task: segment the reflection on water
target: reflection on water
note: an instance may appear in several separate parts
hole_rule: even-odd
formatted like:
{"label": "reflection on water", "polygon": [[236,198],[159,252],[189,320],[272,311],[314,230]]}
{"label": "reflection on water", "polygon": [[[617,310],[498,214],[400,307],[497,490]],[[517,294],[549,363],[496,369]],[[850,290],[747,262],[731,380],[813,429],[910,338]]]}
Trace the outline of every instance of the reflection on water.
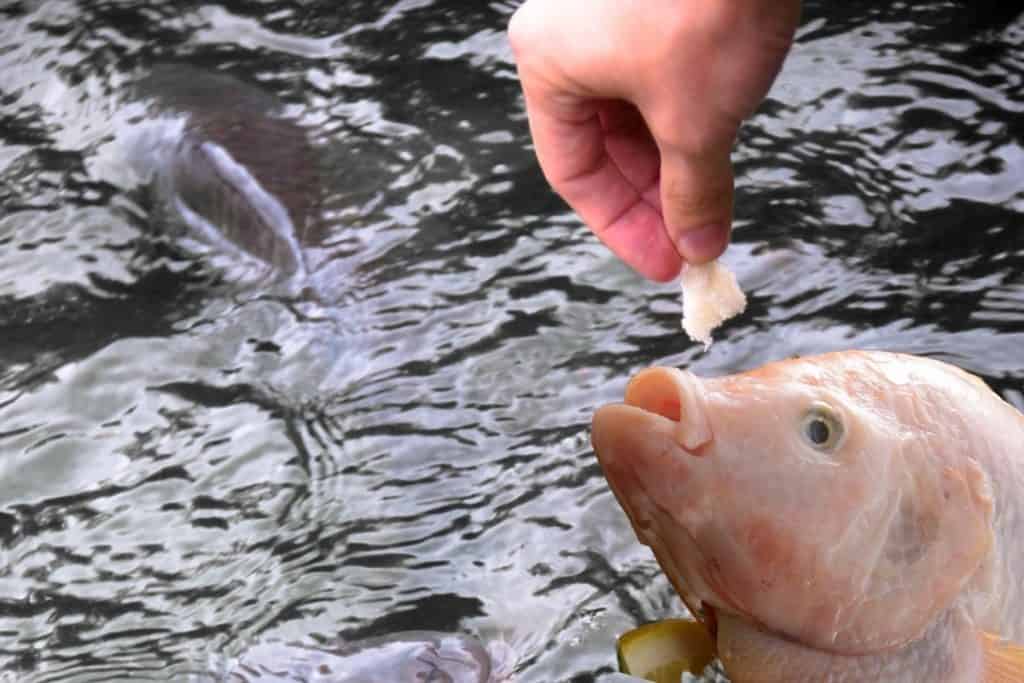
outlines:
{"label": "reflection on water", "polygon": [[[168,681],[211,669],[259,643],[357,640],[413,629],[461,632],[512,645],[523,681],[589,681],[613,671],[613,638],[639,621],[677,613],[682,607],[615,505],[589,449],[587,429],[594,407],[619,398],[630,373],[653,363],[685,364],[700,373],[730,372],[790,355],[853,347],[884,348],[934,355],[980,374],[1020,407],[1024,375],[1023,100],[1024,23],[1011,12],[987,13],[949,3],[807,3],[799,47],[738,147],[737,239],[727,256],[752,300],[706,355],[679,334],[677,290],[642,282],[610,257],[549,192],[534,164],[504,29],[515,3],[397,2],[234,2],[189,9],[151,2],[21,2],[0,11],[0,681]],[[134,114],[131,83],[162,62],[223,74],[272,100],[308,136],[322,190],[314,206],[324,234],[304,251],[310,271],[306,291],[233,278],[228,257],[183,247],[158,201],[137,183],[116,136]]]}

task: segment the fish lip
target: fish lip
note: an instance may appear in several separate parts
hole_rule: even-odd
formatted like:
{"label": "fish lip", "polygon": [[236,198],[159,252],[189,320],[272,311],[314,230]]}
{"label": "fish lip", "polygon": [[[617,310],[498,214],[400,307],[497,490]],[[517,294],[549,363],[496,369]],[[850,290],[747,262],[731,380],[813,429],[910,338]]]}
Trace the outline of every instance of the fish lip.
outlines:
{"label": "fish lip", "polygon": [[689,454],[699,456],[713,440],[713,433],[705,401],[704,386],[700,379],[688,372],[673,367],[652,367],[637,373],[627,385],[623,403],[666,421],[674,425],[674,441]]}
{"label": "fish lip", "polygon": [[679,420],[674,420],[635,402],[631,402],[628,399],[617,405],[621,409],[626,409],[637,414],[642,415],[644,419],[649,421],[652,427],[660,431],[662,431],[672,436],[675,443],[681,450],[687,453],[692,452],[682,444],[677,437],[680,426]]}

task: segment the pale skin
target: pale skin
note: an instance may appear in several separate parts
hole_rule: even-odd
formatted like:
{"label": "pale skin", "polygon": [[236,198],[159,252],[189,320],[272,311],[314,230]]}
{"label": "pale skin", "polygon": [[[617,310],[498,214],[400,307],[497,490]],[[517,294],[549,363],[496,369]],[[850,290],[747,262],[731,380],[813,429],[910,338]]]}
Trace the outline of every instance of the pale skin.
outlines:
{"label": "pale skin", "polygon": [[700,264],[717,258],[728,245],[731,230],[734,181],[730,154],[741,123],[753,113],[770,88],[791,45],[800,14],[800,0],[528,0],[515,12],[509,27],[537,157],[548,182],[617,256],[650,280],[667,281],[676,278],[685,262]]}

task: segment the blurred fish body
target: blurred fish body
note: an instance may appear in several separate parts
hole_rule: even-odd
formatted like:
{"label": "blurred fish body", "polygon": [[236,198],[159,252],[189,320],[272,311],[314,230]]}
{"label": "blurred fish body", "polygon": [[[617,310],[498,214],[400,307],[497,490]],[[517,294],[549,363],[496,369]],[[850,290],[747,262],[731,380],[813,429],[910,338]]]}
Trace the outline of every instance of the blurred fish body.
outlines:
{"label": "blurred fish body", "polygon": [[850,351],[784,361],[737,375],[705,379],[677,369],[652,368],[631,379],[624,403],[602,407],[594,416],[592,442],[606,477],[641,542],[647,544],[685,602],[716,633],[719,655],[735,683],[823,681],[965,682],[1024,681],[1024,512],[1024,417],[971,374],[935,360],[898,354]]}
{"label": "blurred fish body", "polygon": [[229,253],[241,252],[270,265],[282,273],[304,275],[307,268],[303,246],[315,239],[321,190],[318,158],[303,128],[280,112],[282,108],[271,96],[230,76],[205,72],[183,65],[160,65],[134,85],[132,97],[145,104],[141,119],[120,135],[124,149],[138,175],[155,187],[159,198],[188,228],[192,236]]}
{"label": "blurred fish body", "polygon": [[429,631],[410,631],[344,645],[335,650],[282,643],[259,644],[249,649],[221,676],[214,679],[250,683],[423,683],[502,683],[510,680],[511,655],[506,646],[496,643],[485,646],[470,636]]}

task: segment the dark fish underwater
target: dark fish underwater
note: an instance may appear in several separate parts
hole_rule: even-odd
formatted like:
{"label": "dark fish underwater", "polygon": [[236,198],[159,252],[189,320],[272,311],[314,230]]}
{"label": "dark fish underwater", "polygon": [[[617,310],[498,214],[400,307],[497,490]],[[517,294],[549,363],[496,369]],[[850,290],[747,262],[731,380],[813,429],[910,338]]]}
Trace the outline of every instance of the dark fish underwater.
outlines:
{"label": "dark fish underwater", "polygon": [[[201,70],[184,64],[162,64],[151,68],[122,91],[117,107],[136,110],[129,124],[115,131],[121,163],[132,166],[144,186],[122,190],[139,194],[145,215],[128,217],[145,235],[170,237],[171,249],[199,243],[212,250],[212,262],[247,263],[246,276],[254,273],[262,280],[290,279],[302,287],[308,273],[306,250],[319,244],[325,235],[320,213],[323,190],[321,159],[306,129],[284,113],[285,107],[276,97],[231,75]],[[168,333],[179,320],[197,310],[211,280],[199,261],[188,267],[188,248],[180,256],[167,253],[168,245],[153,245],[144,236],[134,249],[121,254],[137,278],[128,284],[94,278],[90,285],[59,283],[32,297],[0,296],[0,329],[5,330],[5,343],[0,365],[0,387],[29,385],[45,379],[51,371],[124,337]],[[94,320],[105,320],[104,326],[82,324]],[[168,260],[181,262],[166,268]]]}
{"label": "dark fish underwater", "polygon": [[308,131],[284,113],[284,106],[268,93],[227,74],[203,72],[186,65],[163,64],[135,82],[129,97],[144,104],[144,113],[134,125],[118,133],[127,157],[142,179],[154,190],[157,202],[187,228],[187,234],[227,253],[237,252],[258,259],[281,274],[302,276],[308,272],[304,249],[322,237],[319,213],[323,192],[319,155],[310,141]]}

